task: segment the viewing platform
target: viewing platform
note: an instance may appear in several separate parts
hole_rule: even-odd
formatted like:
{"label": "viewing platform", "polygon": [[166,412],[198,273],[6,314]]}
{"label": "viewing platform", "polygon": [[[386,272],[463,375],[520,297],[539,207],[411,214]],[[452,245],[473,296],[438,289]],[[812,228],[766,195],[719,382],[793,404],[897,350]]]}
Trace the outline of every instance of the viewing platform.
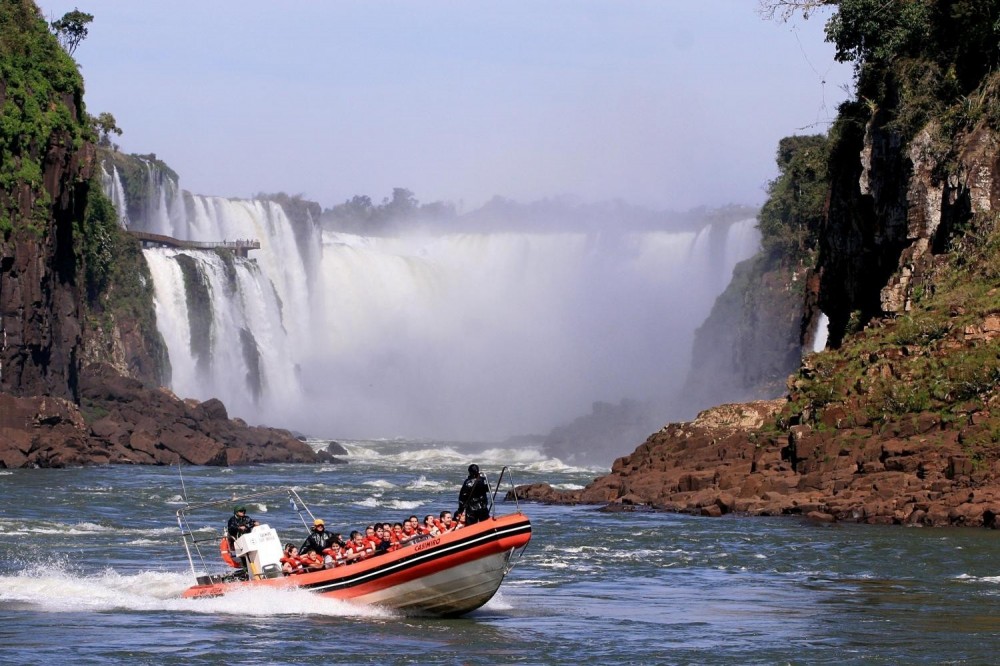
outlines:
{"label": "viewing platform", "polygon": [[250,250],[259,250],[261,246],[259,241],[254,239],[239,239],[232,241],[205,242],[182,240],[163,235],[139,231],[129,230],[127,232],[141,241],[143,247],[160,246],[201,250],[226,249],[231,251],[238,256],[246,258]]}

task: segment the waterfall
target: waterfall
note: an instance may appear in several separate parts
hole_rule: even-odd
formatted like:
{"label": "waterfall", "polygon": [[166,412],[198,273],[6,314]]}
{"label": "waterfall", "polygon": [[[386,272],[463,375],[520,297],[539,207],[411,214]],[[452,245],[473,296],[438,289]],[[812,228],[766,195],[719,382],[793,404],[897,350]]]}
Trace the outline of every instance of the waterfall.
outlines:
{"label": "waterfall", "polygon": [[102,188],[113,204],[119,216],[119,223],[122,228],[129,228],[129,223],[124,188],[116,168],[112,165],[110,174],[106,169],[102,161],[100,164]]}
{"label": "waterfall", "polygon": [[188,194],[150,168],[146,217],[130,221],[134,228],[202,242],[257,238],[263,247],[246,259],[205,251],[148,248],[145,252],[154,280],[157,318],[173,367],[172,388],[180,397],[221,398],[232,415],[324,436],[492,439],[520,433],[541,433],[590,411],[593,402],[629,398],[665,404],[676,397],[687,371],[694,331],[704,320],[736,263],[757,251],[759,240],[753,219],[683,231],[653,230],[522,231],[467,233],[413,230],[389,237],[318,231],[311,220],[292,222],[282,207],[270,201],[228,199]]}
{"label": "waterfall", "polygon": [[829,332],[829,319],[825,313],[820,312],[816,325],[810,349],[814,353],[822,351],[826,348]]}

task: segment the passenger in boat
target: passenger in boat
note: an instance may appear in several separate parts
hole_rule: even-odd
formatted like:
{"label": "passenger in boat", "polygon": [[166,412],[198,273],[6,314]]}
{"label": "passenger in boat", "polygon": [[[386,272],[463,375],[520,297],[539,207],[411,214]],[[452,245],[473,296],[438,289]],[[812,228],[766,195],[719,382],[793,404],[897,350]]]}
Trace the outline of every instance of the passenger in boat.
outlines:
{"label": "passenger in boat", "polygon": [[417,537],[420,533],[413,523],[406,519],[402,526],[402,530],[401,543],[406,543]]}
{"label": "passenger in boat", "polygon": [[446,510],[440,512],[438,521],[439,531],[443,534],[451,531],[455,529],[456,525],[453,521],[452,513]]}
{"label": "passenger in boat", "polygon": [[382,530],[374,525],[368,525],[365,529],[364,538],[374,547],[381,543],[381,537],[378,533]]}
{"label": "passenger in boat", "polygon": [[[373,555],[379,555],[387,552],[392,549],[392,543],[390,537],[386,534],[382,524],[377,524],[374,529],[374,550]],[[368,543],[372,543],[371,539]]]}
{"label": "passenger in boat", "polygon": [[313,552],[309,553],[300,553],[298,557],[300,561],[303,565],[306,571],[317,571],[325,568],[324,556]]}
{"label": "passenger in boat", "polygon": [[405,533],[402,523],[397,522],[392,527],[392,540],[399,546],[403,546],[408,539]]}
{"label": "passenger in boat", "polygon": [[455,513],[454,529],[459,529],[465,526],[465,513],[460,511]]}
{"label": "passenger in boat", "polygon": [[481,474],[477,464],[471,464],[468,469],[468,476],[462,486],[459,496],[459,505],[456,513],[465,513],[465,524],[470,525],[485,519],[490,516],[488,493],[489,495],[489,485],[485,475]]}
{"label": "passenger in boat", "polygon": [[426,535],[435,536],[439,536],[441,532],[437,524],[433,515],[427,515],[421,528],[421,532]]}
{"label": "passenger in boat", "polygon": [[255,522],[250,517],[246,515],[246,507],[242,505],[234,507],[234,515],[229,518],[227,525],[227,532],[231,548],[235,540],[248,533],[253,529]]}
{"label": "passenger in boat", "polygon": [[283,572],[287,575],[301,573],[305,570],[305,566],[303,562],[300,558],[298,549],[291,543],[286,543],[284,547],[283,555],[281,559],[282,567]]}
{"label": "passenger in boat", "polygon": [[350,533],[350,539],[347,545],[344,549],[344,559],[349,563],[365,559],[371,555],[374,550],[364,538],[364,535],[360,532],[355,530]]}

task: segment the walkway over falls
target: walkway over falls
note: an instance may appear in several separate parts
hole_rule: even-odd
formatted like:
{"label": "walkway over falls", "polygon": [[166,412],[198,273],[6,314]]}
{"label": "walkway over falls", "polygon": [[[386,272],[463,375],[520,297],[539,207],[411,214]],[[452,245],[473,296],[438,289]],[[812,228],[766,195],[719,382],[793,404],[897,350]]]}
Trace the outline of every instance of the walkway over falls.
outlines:
{"label": "walkway over falls", "polygon": [[128,230],[129,234],[139,239],[144,247],[149,247],[155,245],[188,249],[206,250],[217,249],[228,249],[238,256],[247,257],[249,251],[261,248],[260,241],[253,239],[240,239],[232,241],[204,242],[182,240],[167,236],[140,231]]}

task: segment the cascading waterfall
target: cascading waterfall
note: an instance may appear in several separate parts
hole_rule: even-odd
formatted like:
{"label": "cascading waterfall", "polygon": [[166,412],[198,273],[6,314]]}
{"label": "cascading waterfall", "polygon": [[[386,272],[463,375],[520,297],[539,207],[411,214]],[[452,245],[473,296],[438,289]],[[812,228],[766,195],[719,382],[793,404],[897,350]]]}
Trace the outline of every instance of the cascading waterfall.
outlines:
{"label": "cascading waterfall", "polygon": [[751,220],[696,232],[411,234],[388,238],[326,234],[322,264],[326,344],[302,375],[308,395],[329,395],[323,417],[309,426],[358,436],[366,434],[496,438],[513,433],[542,432],[588,412],[594,400],[618,401],[625,397],[664,402],[674,398],[688,367],[693,336],[727,281],[735,262],[752,254],[759,244]]}
{"label": "cascading waterfall", "polygon": [[825,313],[820,312],[816,325],[812,341],[809,350],[815,353],[825,350],[828,341],[829,333],[829,318]]}
{"label": "cascading waterfall", "polygon": [[755,220],[709,225],[695,231],[506,232],[468,233],[413,231],[393,236],[367,236],[316,231],[314,224],[293,224],[280,206],[272,202],[197,196],[158,184],[151,168],[148,216],[131,222],[134,228],[202,242],[255,238],[263,247],[248,260],[204,252],[170,249],[146,249],[155,285],[158,326],[166,341],[173,371],[172,388],[180,397],[222,398],[232,415],[324,436],[494,439],[518,433],[541,433],[590,411],[592,402],[629,398],[666,404],[674,400],[689,366],[693,334],[728,281],[735,264],[758,250]]}
{"label": "cascading waterfall", "polygon": [[124,188],[116,168],[112,164],[110,174],[103,163],[100,163],[102,188],[112,202],[119,216],[119,223],[122,228],[129,228],[129,223]]}

